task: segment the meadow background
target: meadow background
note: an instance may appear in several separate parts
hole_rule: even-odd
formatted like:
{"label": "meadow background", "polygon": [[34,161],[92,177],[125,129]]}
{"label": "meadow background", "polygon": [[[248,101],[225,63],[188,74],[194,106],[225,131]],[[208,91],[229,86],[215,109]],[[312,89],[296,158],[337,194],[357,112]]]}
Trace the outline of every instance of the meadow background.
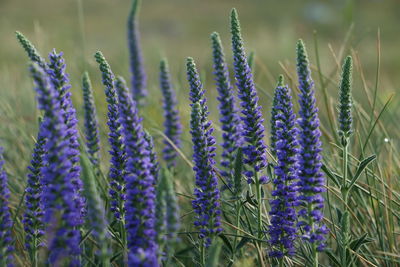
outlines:
{"label": "meadow background", "polygon": [[[214,31],[220,32],[228,61],[233,62],[230,50],[229,13],[232,7],[236,7],[239,13],[247,52],[254,51],[256,56],[255,75],[267,128],[272,101],[272,94],[278,75],[284,73],[290,86],[297,92],[295,70],[295,43],[299,37],[305,41],[313,68],[313,77],[316,82],[317,99],[322,125],[325,161],[334,169],[339,169],[339,157],[329,158],[333,154],[339,154],[334,144],[337,137],[335,122],[340,67],[345,56],[351,54],[355,60],[353,96],[355,101],[355,124],[356,130],[352,152],[358,158],[361,153],[365,155],[376,153],[379,159],[371,167],[385,186],[376,185],[376,196],[386,200],[387,195],[399,190],[400,112],[399,84],[400,56],[400,3],[396,0],[277,1],[255,0],[240,1],[234,0],[144,0],[140,12],[140,27],[149,87],[148,105],[141,110],[146,126],[155,137],[156,147],[160,151],[162,138],[157,132],[162,129],[162,117],[161,96],[158,84],[158,67],[160,58],[167,56],[178,95],[182,120],[185,131],[183,152],[191,160],[191,144],[188,132],[190,111],[188,104],[188,88],[185,71],[185,57],[192,56],[198,64],[210,103],[211,117],[217,129],[216,136],[220,138],[218,127],[217,94],[211,73],[212,61],[209,35]],[[107,158],[106,124],[106,108],[101,79],[93,55],[98,50],[102,51],[116,74],[120,74],[129,80],[128,53],[126,35],[126,20],[130,5],[130,0],[0,0],[0,144],[5,147],[6,168],[9,173],[12,193],[12,206],[17,206],[25,185],[26,167],[30,157],[37,129],[37,113],[32,83],[27,70],[27,56],[16,40],[14,30],[20,31],[32,41],[44,56],[53,48],[64,53],[73,86],[72,90],[75,107],[82,115],[81,76],[84,70],[88,70],[93,83],[98,113],[101,122],[103,158]],[[191,194],[193,183],[179,183],[186,179],[193,180],[192,172],[181,173],[177,181],[177,191]],[[400,232],[389,232],[397,227],[388,226],[383,234],[389,239],[398,241]],[[381,250],[396,253],[396,247]],[[180,164],[178,168],[187,169],[187,164]],[[389,208],[398,209],[389,202]]]}

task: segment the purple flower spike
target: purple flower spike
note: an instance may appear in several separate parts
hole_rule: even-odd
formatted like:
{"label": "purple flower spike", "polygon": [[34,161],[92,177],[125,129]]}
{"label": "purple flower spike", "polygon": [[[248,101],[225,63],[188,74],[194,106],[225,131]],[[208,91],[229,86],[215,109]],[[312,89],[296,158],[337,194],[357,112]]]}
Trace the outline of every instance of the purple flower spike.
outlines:
{"label": "purple flower spike", "polygon": [[196,185],[194,193],[195,199],[192,203],[196,216],[194,225],[200,230],[199,238],[205,239],[205,246],[210,246],[214,237],[222,231],[220,216],[220,192],[218,188],[218,180],[214,169],[215,163],[215,140],[212,135],[213,129],[209,120],[208,122],[208,115],[206,101],[204,97],[204,91],[194,62],[192,58],[187,58],[187,74],[190,87],[190,95],[192,110],[190,125],[194,152],[193,156]]}
{"label": "purple flower spike", "polygon": [[238,110],[235,104],[235,98],[232,85],[231,85],[228,68],[226,62],[220,38],[218,33],[214,32],[211,36],[213,52],[214,72],[217,88],[219,94],[218,101],[219,99],[220,120],[222,127],[223,134],[222,132],[223,141],[222,146],[223,148],[221,164],[224,169],[221,171],[221,175],[226,179],[229,186],[232,186],[234,166],[237,149],[242,145],[242,130],[240,118]]}
{"label": "purple flower spike", "polygon": [[43,180],[42,169],[44,165],[44,157],[46,153],[44,147],[46,143],[45,130],[40,121],[40,123],[38,134],[34,150],[32,156],[31,164],[28,168],[29,172],[27,180],[27,186],[25,190],[25,205],[26,207],[23,222],[26,235],[25,240],[26,240],[25,247],[29,251],[31,259],[35,261],[35,256],[37,249],[41,244],[41,240],[40,240],[44,233],[43,214],[43,206],[40,202],[43,188],[42,184]]}
{"label": "purple flower spike", "polygon": [[3,148],[0,147],[0,266],[6,266],[11,267],[13,260],[11,253],[14,249],[13,242],[11,235],[12,222],[11,217],[10,211],[8,205],[8,201],[10,196],[10,192],[8,188],[7,179],[7,175],[4,169]]}
{"label": "purple flower spike", "polygon": [[81,210],[76,204],[76,186],[71,178],[71,170],[74,166],[71,157],[74,153],[71,149],[68,128],[65,122],[65,111],[60,104],[59,97],[59,93],[50,83],[46,74],[36,65],[31,65],[31,73],[35,83],[39,107],[44,113],[44,120],[42,123],[44,137],[46,141],[44,148],[47,152],[44,158],[45,164],[42,169],[43,180],[43,187],[42,198],[44,214],[44,222],[48,224],[47,232],[52,234],[49,243],[49,264],[54,265],[68,262],[70,266],[78,266],[79,262],[78,258],[81,252],[79,247],[80,237],[80,233],[78,229],[82,225]]}
{"label": "purple flower spike", "polygon": [[303,41],[299,40],[297,44],[297,69],[300,93],[299,98],[300,109],[299,114],[300,117],[298,121],[300,128],[299,140],[300,144],[299,166],[300,170],[299,175],[299,198],[302,208],[299,212],[299,225],[304,232],[303,238],[309,242],[320,251],[325,247],[325,241],[328,230],[323,223],[323,215],[324,199],[321,193],[325,191],[325,180],[321,171],[322,161],[321,153],[322,149],[322,144],[320,140],[321,133],[319,129],[318,109],[316,105],[315,93],[313,88],[314,83],[311,77],[311,72],[307,55]]}
{"label": "purple flower spike", "polygon": [[125,177],[126,185],[126,200],[125,205],[126,215],[125,219],[129,252],[128,266],[158,266],[155,224],[156,220],[155,211],[155,203],[156,199],[155,188],[155,178],[152,172],[153,165],[151,161],[151,156],[148,148],[149,144],[146,140],[141,118],[139,118],[136,103],[131,97],[123,79],[118,77],[115,82],[115,87],[118,93],[120,116],[124,132],[124,138],[127,161]]}
{"label": "purple flower spike", "polygon": [[96,60],[99,65],[100,70],[102,74],[102,81],[105,88],[104,90],[108,107],[108,114],[107,112],[108,119],[107,124],[109,128],[108,140],[110,144],[111,148],[109,152],[111,156],[111,164],[109,173],[110,187],[109,193],[111,198],[111,210],[114,214],[114,217],[118,220],[123,221],[124,215],[125,188],[124,173],[126,158],[123,142],[122,127],[119,117],[118,100],[117,93],[114,87],[114,75],[111,70],[111,68],[101,52],[99,50],[95,55]]}
{"label": "purple flower spike", "polygon": [[274,188],[272,192],[271,209],[270,213],[271,219],[271,224],[269,230],[271,248],[269,253],[271,257],[280,258],[284,256],[293,256],[295,252],[295,244],[297,228],[296,223],[297,218],[295,206],[298,206],[296,181],[298,178],[298,165],[297,161],[298,155],[298,143],[297,139],[298,131],[296,127],[296,117],[293,111],[293,106],[289,88],[280,82],[275,91],[275,98],[273,110],[275,111],[272,120],[275,125],[273,127],[275,134],[275,138],[271,144],[277,157],[277,164],[275,167],[275,178],[273,181]]}
{"label": "purple flower spike", "polygon": [[132,79],[131,77],[132,89],[132,95],[135,101],[140,101],[147,96],[147,83],[146,79],[147,79],[143,61],[143,55],[140,44],[140,33],[138,27],[138,20],[137,18],[140,6],[140,0],[132,0],[132,6],[129,15],[127,23],[128,39],[128,43],[130,55],[130,64]]}
{"label": "purple flower spike", "polygon": [[239,97],[241,101],[243,129],[242,134],[246,144],[243,148],[243,152],[245,156],[244,162],[249,165],[254,172],[259,172],[267,166],[266,150],[266,146],[263,139],[264,135],[264,129],[261,108],[258,104],[258,98],[252,74],[251,69],[248,63],[241,34],[240,26],[237,12],[233,8],[231,15],[232,48],[234,57],[234,71],[236,79],[236,84],[239,91]]}
{"label": "purple flower spike", "polygon": [[64,110],[63,114],[64,122],[66,126],[66,135],[69,142],[69,154],[68,156],[72,164],[70,171],[70,178],[75,188],[75,201],[77,206],[81,211],[82,222],[85,215],[85,200],[82,196],[83,184],[80,178],[80,157],[79,144],[78,121],[76,115],[76,111],[72,103],[69,80],[68,75],[65,71],[66,66],[62,52],[58,53],[54,50],[49,55],[49,63],[46,71],[54,88],[58,91],[57,99],[60,101],[60,107]]}
{"label": "purple flower spike", "polygon": [[[179,148],[181,144],[180,136],[182,131],[182,126],[180,122],[179,112],[177,107],[177,103],[176,96],[171,80],[168,65],[165,59],[160,62],[160,86],[163,96],[163,102],[164,116],[165,120],[163,126],[164,124],[165,129],[164,133],[175,146]],[[163,150],[163,157],[167,164],[168,168],[174,167],[176,164],[177,153],[175,148],[171,145],[169,141],[165,140],[164,141],[165,146]]]}

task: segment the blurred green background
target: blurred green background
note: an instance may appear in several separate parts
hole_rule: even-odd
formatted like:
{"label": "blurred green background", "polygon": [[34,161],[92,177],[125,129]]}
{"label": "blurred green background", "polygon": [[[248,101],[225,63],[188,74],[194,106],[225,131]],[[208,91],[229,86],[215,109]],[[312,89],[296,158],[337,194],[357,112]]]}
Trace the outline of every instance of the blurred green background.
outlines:
{"label": "blurred green background", "polygon": [[[377,117],[387,99],[399,90],[400,48],[400,5],[398,0],[340,0],[330,1],[302,0],[158,0],[143,0],[140,13],[140,26],[150,94],[148,105],[142,111],[147,126],[162,129],[161,98],[158,87],[158,66],[160,58],[164,56],[168,58],[179,97],[184,126],[188,128],[189,110],[187,103],[188,91],[185,78],[185,57],[190,56],[194,57],[201,71],[209,97],[213,121],[217,122],[216,92],[211,74],[211,52],[209,34],[216,30],[221,34],[229,63],[232,57],[230,51],[229,14],[232,6],[238,9],[247,50],[256,52],[255,78],[262,96],[261,102],[267,123],[275,80],[279,73],[286,73],[287,81],[295,89],[295,43],[298,38],[305,39],[314,69],[314,77],[317,87],[318,102],[325,131],[325,142],[332,141],[331,137],[335,135],[329,127],[327,113],[335,111],[338,79],[341,62],[344,56],[351,54],[356,58],[354,94],[358,111],[367,124],[376,82],[378,28],[380,32],[381,61],[375,113]],[[67,63],[67,70],[71,75],[75,105],[81,113],[80,77],[85,69],[89,71],[94,85],[100,118],[104,123],[106,110],[99,73],[93,58],[94,51],[101,50],[109,61],[115,73],[121,74],[129,80],[128,55],[126,36],[126,20],[130,5],[130,0],[0,0],[0,105],[0,137],[15,165],[24,173],[26,164],[17,164],[28,160],[36,129],[37,114],[32,86],[27,69],[27,56],[15,39],[14,30],[21,31],[34,43],[43,56],[53,48],[64,52]],[[375,146],[385,146],[384,139],[388,138],[391,147],[399,145],[398,140],[400,108],[399,97],[395,95],[387,112],[381,119],[387,127],[374,131]],[[319,57],[329,101],[323,102],[319,77],[316,68],[315,35],[318,40]],[[185,140],[188,147],[190,138],[186,132]],[[102,132],[107,130],[102,122]],[[359,134],[365,137],[368,133],[364,132]]]}

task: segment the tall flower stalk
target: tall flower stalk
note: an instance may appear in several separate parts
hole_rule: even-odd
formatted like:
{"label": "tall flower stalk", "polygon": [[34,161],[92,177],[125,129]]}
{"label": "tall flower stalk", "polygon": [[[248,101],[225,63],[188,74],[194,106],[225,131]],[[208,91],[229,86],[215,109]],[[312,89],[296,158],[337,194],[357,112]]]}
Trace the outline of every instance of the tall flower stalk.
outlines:
{"label": "tall flower stalk", "polygon": [[8,182],[7,175],[4,169],[3,147],[0,147],[0,266],[13,266],[13,258],[11,254],[14,249],[13,240],[11,234],[12,223],[11,216],[9,208],[9,202],[10,192],[8,188]]}
{"label": "tall flower stalk", "polygon": [[38,250],[42,243],[41,239],[44,233],[43,215],[44,213],[43,206],[40,202],[43,188],[43,178],[42,169],[45,163],[44,159],[46,152],[44,148],[46,143],[45,130],[42,124],[42,120],[39,124],[39,129],[34,149],[32,155],[31,163],[28,167],[29,173],[27,177],[27,186],[25,190],[25,205],[26,207],[23,220],[24,228],[26,234],[25,239],[25,246],[28,251],[33,266],[37,266],[38,262]]}
{"label": "tall flower stalk", "polygon": [[137,101],[142,101],[143,98],[147,96],[147,76],[145,71],[143,59],[143,55],[140,43],[140,34],[138,26],[138,15],[140,7],[141,0],[132,0],[132,4],[127,23],[127,29],[128,45],[130,56],[131,83],[132,89],[132,94],[133,98]]}
{"label": "tall flower stalk", "polygon": [[44,221],[47,225],[47,233],[52,233],[49,240],[49,263],[53,265],[68,264],[71,266],[79,266],[79,257],[81,252],[79,247],[80,237],[80,231],[77,229],[82,225],[81,210],[76,204],[76,188],[71,177],[71,170],[74,165],[70,156],[72,154],[68,134],[68,128],[65,122],[65,110],[63,109],[59,100],[59,91],[54,88],[50,82],[47,75],[37,65],[33,64],[30,68],[36,87],[37,96],[40,110],[44,111],[44,120],[42,124],[44,136],[47,140],[44,148],[47,152],[44,158],[46,165],[42,167],[43,179],[43,184],[42,201],[44,205]]}
{"label": "tall flower stalk", "polygon": [[92,162],[92,164],[98,168],[99,164],[99,158],[100,142],[98,121],[96,111],[93,95],[92,87],[88,72],[84,72],[82,79],[82,85],[83,97],[84,105],[83,103],[84,115],[84,129],[86,140],[86,145],[90,161]]}
{"label": "tall flower stalk", "polygon": [[269,253],[271,257],[279,258],[280,266],[283,266],[283,256],[293,256],[295,252],[295,242],[297,235],[297,229],[296,224],[297,216],[295,208],[297,204],[297,188],[296,184],[298,176],[298,143],[297,139],[298,131],[296,127],[296,116],[293,110],[292,98],[290,94],[290,89],[284,85],[281,78],[275,91],[275,102],[273,108],[275,112],[273,119],[273,126],[275,137],[270,147],[274,147],[277,160],[277,164],[274,169],[275,175],[273,182],[272,200],[270,201],[271,207],[270,215],[271,219],[271,225],[269,228],[270,241],[271,249]]}
{"label": "tall flower stalk", "polygon": [[72,103],[69,80],[68,75],[65,71],[66,65],[63,57],[63,53],[57,53],[54,49],[48,56],[49,60],[48,64],[43,57],[38,52],[31,42],[23,35],[19,32],[16,33],[17,38],[27,53],[29,58],[41,68],[50,78],[51,85],[58,91],[57,98],[60,103],[61,108],[64,110],[63,115],[70,147],[69,153],[69,157],[72,163],[72,167],[70,170],[70,177],[75,188],[75,192],[74,199],[77,206],[81,211],[81,218],[82,222],[85,214],[84,199],[81,195],[83,189],[83,185],[80,177],[79,154],[80,156],[79,147],[79,141],[78,143],[79,136],[77,126],[78,121],[76,115],[76,111]]}
{"label": "tall flower stalk", "polygon": [[301,202],[301,209],[299,212],[299,225],[303,232],[303,239],[310,243],[312,247],[312,258],[314,266],[318,266],[318,252],[323,250],[325,246],[325,236],[328,231],[323,222],[323,215],[324,199],[322,194],[325,190],[325,180],[321,171],[322,161],[321,153],[322,149],[322,144],[320,140],[321,133],[319,129],[318,109],[316,103],[314,88],[314,83],[311,77],[311,72],[305,46],[302,40],[297,41],[297,71],[300,91],[299,100],[300,107],[299,114],[299,125],[300,129],[299,138],[300,145],[299,160],[299,199]]}
{"label": "tall flower stalk", "polygon": [[107,117],[108,116],[107,124],[109,128],[108,140],[111,148],[109,152],[111,156],[111,164],[109,174],[109,178],[110,188],[109,192],[111,200],[111,210],[114,214],[115,219],[119,220],[120,226],[120,233],[124,245],[125,243],[124,216],[125,216],[124,203],[126,197],[125,192],[124,169],[125,171],[126,156],[124,148],[122,132],[122,126],[119,118],[120,116],[118,105],[118,97],[114,85],[114,75],[112,72],[111,68],[101,52],[99,50],[95,55],[96,60],[99,65],[99,68],[102,74],[102,82],[104,86],[104,90],[108,107]]}
{"label": "tall flower stalk", "polygon": [[172,85],[169,69],[167,61],[164,58],[160,63],[160,86],[163,97],[164,120],[163,124],[165,128],[164,133],[168,138],[170,140],[164,140],[163,157],[167,164],[167,167],[170,169],[176,165],[177,154],[176,150],[170,142],[172,142],[176,147],[180,148],[181,142],[180,137],[182,130],[182,126],[180,122],[180,119],[175,91]]}
{"label": "tall flower stalk", "polygon": [[61,108],[64,110],[63,115],[66,128],[66,135],[69,142],[69,158],[72,164],[70,171],[70,178],[75,188],[75,201],[77,206],[81,211],[81,215],[82,223],[85,213],[85,201],[82,195],[83,188],[83,184],[80,178],[80,157],[79,144],[78,122],[75,109],[72,103],[72,95],[70,91],[71,86],[69,82],[69,76],[65,71],[66,66],[62,51],[58,53],[54,50],[49,55],[49,63],[46,71],[54,88],[58,91],[57,99],[60,103]]}
{"label": "tall flower stalk", "polygon": [[98,244],[99,249],[98,254],[102,267],[106,267],[110,266],[110,254],[108,250],[108,237],[107,227],[108,225],[105,217],[104,206],[97,189],[95,180],[96,175],[92,170],[92,164],[90,164],[90,159],[83,156],[81,157],[82,167],[82,174],[84,185],[84,194],[86,198],[87,202],[87,223],[95,240]]}
{"label": "tall flower stalk", "polygon": [[350,235],[349,231],[350,224],[349,209],[348,211],[350,187],[347,181],[348,177],[348,159],[350,139],[352,132],[352,98],[351,94],[352,80],[352,58],[348,55],[343,65],[341,79],[339,87],[339,107],[338,105],[339,113],[339,133],[342,149],[342,178],[341,191],[343,203],[343,214],[341,220],[341,234],[339,243],[341,247],[341,266],[347,266],[348,262],[347,254],[348,254],[347,250],[350,240]]}
{"label": "tall flower stalk", "polygon": [[[279,111],[280,109],[279,108],[280,94],[277,94],[281,91],[275,89],[274,95],[271,112],[270,127],[271,125],[270,136],[270,147],[272,154],[276,156],[276,150],[275,146],[277,141],[276,126],[276,122],[278,118]],[[284,85],[284,80],[283,75],[280,75],[278,79],[277,88],[279,87],[283,87]]]}
{"label": "tall flower stalk", "polygon": [[220,120],[223,133],[222,134],[223,140],[222,145],[223,149],[221,163],[224,169],[221,173],[226,180],[228,185],[232,187],[235,158],[238,148],[242,145],[241,124],[239,113],[235,103],[235,98],[229,75],[228,67],[225,61],[225,57],[219,34],[215,32],[211,34],[211,36],[213,55],[213,62],[214,74],[218,92],[219,94],[218,98],[220,114]]}
{"label": "tall flower stalk", "polygon": [[193,155],[195,178],[196,187],[194,191],[195,200],[191,202],[196,215],[194,224],[200,231],[199,237],[202,241],[200,248],[200,261],[203,266],[205,265],[206,253],[205,249],[210,246],[215,236],[219,234],[222,230],[221,225],[220,212],[220,192],[218,188],[218,182],[215,170],[215,139],[212,135],[213,130],[211,123],[208,119],[208,110],[203,88],[193,58],[187,58],[187,77],[190,87],[190,96],[192,111],[190,124],[194,154]]}
{"label": "tall flower stalk", "polygon": [[155,224],[156,220],[155,211],[155,203],[156,199],[155,190],[155,178],[151,170],[154,165],[151,162],[151,156],[148,147],[149,145],[145,138],[145,132],[142,125],[142,120],[139,116],[136,104],[132,98],[122,78],[117,78],[115,82],[115,87],[118,94],[120,117],[123,127],[125,148],[127,157],[125,178],[126,184],[126,201],[125,205],[126,213],[126,226],[128,246],[128,266],[158,266]]}
{"label": "tall flower stalk", "polygon": [[237,87],[239,91],[239,97],[241,101],[243,129],[242,133],[245,143],[243,147],[244,159],[244,163],[248,165],[249,170],[245,173],[250,183],[255,182],[255,186],[257,201],[257,224],[258,236],[260,239],[263,237],[262,208],[261,185],[266,181],[266,177],[260,176],[263,169],[267,166],[266,151],[266,146],[264,142],[264,129],[261,108],[258,104],[258,98],[252,74],[251,69],[248,63],[241,34],[240,25],[237,12],[234,8],[231,13],[231,23],[232,45],[234,60],[234,69]]}

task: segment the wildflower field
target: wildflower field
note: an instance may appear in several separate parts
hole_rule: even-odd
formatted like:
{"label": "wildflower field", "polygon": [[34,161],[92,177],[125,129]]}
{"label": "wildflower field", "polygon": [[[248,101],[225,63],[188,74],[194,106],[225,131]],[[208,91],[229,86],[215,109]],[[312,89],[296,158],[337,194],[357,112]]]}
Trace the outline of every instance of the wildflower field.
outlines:
{"label": "wildflower field", "polygon": [[[395,23],[396,1],[380,5],[368,2],[358,10],[358,1],[347,0],[337,6],[310,1],[303,10],[308,21],[300,24],[279,18],[284,12],[269,13],[276,21],[276,41],[263,37],[263,27],[247,21],[271,21],[261,13],[269,4],[254,0],[245,4],[238,1],[216,1],[214,5],[174,0],[168,5],[159,1],[116,1],[112,3],[77,0],[64,3],[64,11],[46,11],[48,18],[43,28],[33,14],[44,12],[39,6],[49,2],[38,0],[37,4],[26,3],[25,12],[14,11],[24,3],[0,2],[4,14],[17,14],[25,18],[3,19],[0,31],[5,37],[0,53],[0,266],[141,266],[145,267],[170,266],[400,266],[400,184],[399,125],[398,68],[397,36],[391,27],[379,27],[379,20]],[[344,23],[333,30],[331,23],[338,14],[342,14]],[[56,12],[74,13],[75,28],[68,27],[71,18]],[[370,31],[363,29],[372,21],[378,22],[378,26]],[[375,12],[377,16],[369,21],[364,16]],[[296,3],[287,10],[300,10],[300,4]],[[18,54],[15,58],[9,47],[14,47]],[[100,34],[91,35],[92,30],[101,29]],[[153,22],[152,30],[142,24]],[[246,41],[247,31],[251,37],[251,45]],[[374,10],[378,6],[387,18]],[[394,36],[383,37],[386,30]],[[111,27],[117,20],[118,30]],[[196,12],[184,10],[190,7]]]}

